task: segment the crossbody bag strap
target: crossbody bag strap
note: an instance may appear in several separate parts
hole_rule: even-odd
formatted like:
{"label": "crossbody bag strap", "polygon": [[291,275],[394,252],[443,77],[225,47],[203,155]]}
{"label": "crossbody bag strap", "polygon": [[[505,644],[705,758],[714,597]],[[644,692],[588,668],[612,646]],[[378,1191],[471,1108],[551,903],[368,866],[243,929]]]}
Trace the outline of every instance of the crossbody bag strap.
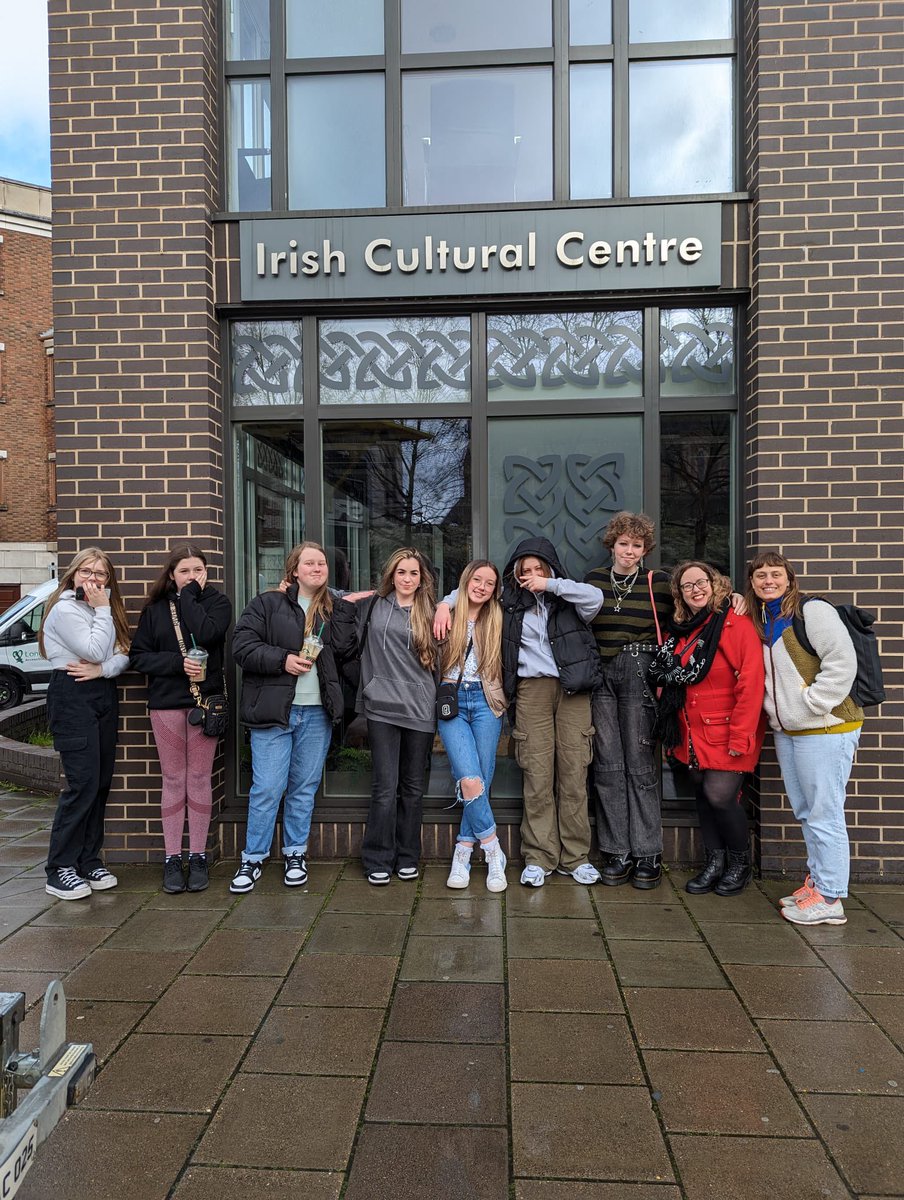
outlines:
{"label": "crossbody bag strap", "polygon": [[[187,651],[181,629],[177,609],[175,604],[171,599],[169,603],[171,617],[176,637],[183,659],[187,656]],[[203,707],[203,700],[197,683],[193,680],[189,679],[189,688],[197,707]]]}
{"label": "crossbody bag strap", "polygon": [[649,592],[656,630],[657,644],[661,646],[663,642],[655,599],[653,589],[653,577],[654,573],[652,570],[647,573]]}

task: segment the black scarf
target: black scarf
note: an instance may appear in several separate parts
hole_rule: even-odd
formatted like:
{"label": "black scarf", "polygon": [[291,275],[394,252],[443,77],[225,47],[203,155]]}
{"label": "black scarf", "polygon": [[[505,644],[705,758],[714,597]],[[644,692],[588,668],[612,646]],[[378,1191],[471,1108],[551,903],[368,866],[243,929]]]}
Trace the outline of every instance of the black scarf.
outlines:
{"label": "black scarf", "polygon": [[[688,686],[697,685],[705,678],[713,662],[726,616],[730,609],[730,603],[727,599],[719,610],[703,609],[686,622],[670,621],[672,633],[661,645],[650,667],[649,676],[662,690],[659,702],[657,734],[667,752],[677,746],[680,736],[679,712],[685,705]],[[674,652],[678,642],[690,637],[700,629],[700,636],[685,647],[680,656]]]}

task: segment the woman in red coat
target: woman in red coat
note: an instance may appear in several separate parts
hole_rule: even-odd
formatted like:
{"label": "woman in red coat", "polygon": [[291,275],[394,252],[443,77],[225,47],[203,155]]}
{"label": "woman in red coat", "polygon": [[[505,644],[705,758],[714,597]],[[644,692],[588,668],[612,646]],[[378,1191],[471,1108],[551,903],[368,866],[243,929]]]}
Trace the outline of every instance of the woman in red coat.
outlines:
{"label": "woman in red coat", "polygon": [[672,572],[671,589],[676,604],[671,634],[662,645],[651,669],[651,677],[662,686],[659,733],[666,751],[688,767],[695,786],[700,829],[708,858],[702,871],[686,883],[686,891],[695,894],[713,891],[722,896],[738,895],[751,880],[748,821],[741,800],[744,773],[756,768],[765,729],[763,709],[765,682],[761,644],[751,620],[732,611],[729,601],[731,582],[702,562],[683,562]]}

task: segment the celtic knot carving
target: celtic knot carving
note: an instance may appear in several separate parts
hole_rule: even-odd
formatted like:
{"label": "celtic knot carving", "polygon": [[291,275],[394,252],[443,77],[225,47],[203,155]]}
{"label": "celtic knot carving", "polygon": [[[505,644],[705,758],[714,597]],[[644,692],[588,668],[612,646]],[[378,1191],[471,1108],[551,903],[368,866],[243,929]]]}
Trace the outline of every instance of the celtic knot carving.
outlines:
{"label": "celtic knot carving", "polygon": [[234,322],[231,327],[233,402],[242,405],[300,404],[302,399],[302,357],[300,324],[295,322]]}
{"label": "celtic knot carving", "polygon": [[624,507],[623,476],[625,457],[621,452],[595,456],[575,453],[564,456],[549,453],[535,460],[519,455],[509,455],[503,461],[503,473],[506,484],[503,500],[504,526],[503,531],[507,546],[506,559],[510,556],[517,544],[527,536],[546,536],[556,547],[569,576],[581,579],[589,561],[598,556],[600,537],[612,514]]}
{"label": "celtic knot carving", "polygon": [[446,391],[469,394],[470,389],[470,328],[444,330],[433,328],[422,328],[416,333],[401,328],[384,332],[374,329],[351,329],[346,326],[332,327],[326,321],[320,329],[320,376],[322,389],[348,394],[337,399],[351,401],[356,393],[384,389],[409,395],[393,395],[394,400],[442,400]]}
{"label": "celtic knot carving", "polygon": [[543,389],[556,389],[567,385],[584,390],[619,387],[631,382],[640,383],[642,366],[642,333],[628,324],[614,323],[603,326],[582,323],[570,329],[558,324],[539,329],[525,325],[501,330],[494,322],[488,331],[488,388],[492,390],[505,384],[524,390],[536,388],[538,381]]}
{"label": "celtic knot carving", "polygon": [[661,349],[660,375],[663,383],[670,377],[672,384],[685,387],[695,383],[705,385],[707,389],[730,390],[734,381],[734,329],[732,309],[683,311],[679,320],[674,312],[664,312],[660,331]]}

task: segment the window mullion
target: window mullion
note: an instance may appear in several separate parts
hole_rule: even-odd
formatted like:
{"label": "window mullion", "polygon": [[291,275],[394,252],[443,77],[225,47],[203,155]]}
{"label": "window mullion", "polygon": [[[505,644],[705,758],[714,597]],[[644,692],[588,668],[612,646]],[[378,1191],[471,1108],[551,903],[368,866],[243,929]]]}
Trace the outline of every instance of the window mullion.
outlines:
{"label": "window mullion", "polygon": [[628,29],[628,0],[613,0],[613,73],[612,77],[613,97],[613,196],[621,199],[626,198],[630,195],[629,160],[629,94]]}

